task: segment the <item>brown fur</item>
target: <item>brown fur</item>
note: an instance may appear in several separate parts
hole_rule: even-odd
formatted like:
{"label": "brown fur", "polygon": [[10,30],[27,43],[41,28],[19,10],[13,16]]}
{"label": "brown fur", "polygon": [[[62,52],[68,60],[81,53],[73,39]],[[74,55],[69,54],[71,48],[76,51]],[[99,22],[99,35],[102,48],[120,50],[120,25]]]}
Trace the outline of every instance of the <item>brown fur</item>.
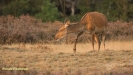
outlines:
{"label": "brown fur", "polygon": [[102,38],[104,42],[103,42],[105,46],[105,29],[107,25],[107,20],[105,16],[101,13],[95,12],[88,12],[90,13],[86,13],[78,23],[68,23],[71,21],[67,21],[65,24],[65,26],[61,27],[57,33],[56,32],[55,38],[56,40],[60,39],[66,35],[66,34],[75,33],[77,34],[77,38],[75,42],[74,48],[74,52],[76,52],[76,44],[79,36],[82,35],[83,32],[90,33],[92,34],[92,45],[94,50],[94,39],[98,44],[98,51],[100,48],[101,40]]}

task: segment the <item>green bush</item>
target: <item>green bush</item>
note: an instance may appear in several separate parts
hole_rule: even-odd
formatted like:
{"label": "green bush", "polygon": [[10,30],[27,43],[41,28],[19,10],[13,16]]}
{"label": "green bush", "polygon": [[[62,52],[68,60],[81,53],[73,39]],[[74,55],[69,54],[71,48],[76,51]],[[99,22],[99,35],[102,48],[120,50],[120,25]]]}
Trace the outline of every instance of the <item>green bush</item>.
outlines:
{"label": "green bush", "polygon": [[53,21],[59,19],[60,15],[58,11],[57,7],[55,7],[55,4],[50,2],[49,0],[44,0],[43,3],[43,5],[41,7],[41,12],[37,14],[36,15],[37,18],[42,19],[42,21]]}

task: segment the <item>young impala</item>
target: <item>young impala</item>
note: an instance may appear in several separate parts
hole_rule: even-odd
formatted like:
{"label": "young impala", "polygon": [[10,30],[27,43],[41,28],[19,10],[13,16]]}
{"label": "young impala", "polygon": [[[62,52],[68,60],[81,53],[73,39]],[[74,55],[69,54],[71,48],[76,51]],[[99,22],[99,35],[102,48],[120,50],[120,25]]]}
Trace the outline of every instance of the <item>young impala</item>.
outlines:
{"label": "young impala", "polygon": [[97,12],[89,12],[85,14],[79,22],[75,23],[70,23],[70,21],[66,21],[65,25],[61,27],[58,31],[55,36],[55,40],[58,40],[62,38],[68,34],[73,33],[75,33],[77,36],[77,38],[76,38],[73,51],[76,52],[76,45],[78,38],[82,33],[87,32],[85,33],[90,33],[91,35],[93,50],[94,48],[94,39],[98,44],[98,51],[100,50],[101,40],[103,40],[104,48],[105,46],[105,29],[107,25],[107,20],[105,16],[101,13]]}

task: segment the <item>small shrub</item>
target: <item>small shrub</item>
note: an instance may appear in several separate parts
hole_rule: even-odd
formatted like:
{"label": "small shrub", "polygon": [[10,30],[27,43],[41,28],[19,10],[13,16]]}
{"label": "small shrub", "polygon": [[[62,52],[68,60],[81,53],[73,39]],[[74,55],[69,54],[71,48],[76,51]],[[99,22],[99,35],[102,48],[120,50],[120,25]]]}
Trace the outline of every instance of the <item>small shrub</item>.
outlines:
{"label": "small shrub", "polygon": [[[59,23],[55,23],[47,22],[49,23],[44,23],[40,20],[35,19],[35,18],[28,15],[23,15],[19,17],[16,17],[8,15],[9,16],[1,16],[0,19],[0,42],[1,44],[20,43],[20,42],[27,43],[33,43],[42,42],[47,43],[52,40],[55,33],[56,28],[60,26],[57,26],[58,25],[62,24],[58,22]],[[54,24],[58,24],[56,26]]]}
{"label": "small shrub", "polygon": [[[22,15],[18,17],[14,17],[14,16],[9,15],[7,16],[1,16],[0,19],[0,44],[4,44],[19,43],[51,43],[58,43],[60,42],[55,42],[54,37],[59,28],[64,24],[62,23],[57,21],[53,22],[44,22],[44,23],[40,20],[38,20],[35,18],[28,15]],[[106,30],[106,39],[109,40],[132,40],[133,38],[133,23],[131,22],[128,23],[123,21],[118,21],[114,22],[109,22],[107,27]],[[86,33],[85,33],[79,38],[78,42],[86,43],[91,41],[91,35]],[[71,34],[67,36],[69,37],[68,38],[67,42],[70,43],[74,43],[76,38],[76,35]]]}
{"label": "small shrub", "polygon": [[112,22],[108,23],[107,29],[106,30],[107,32],[106,33],[107,35],[106,36],[107,40],[132,40],[133,36],[132,34],[133,32],[133,26],[132,22],[126,23],[128,22],[119,21],[119,20],[115,22]]}

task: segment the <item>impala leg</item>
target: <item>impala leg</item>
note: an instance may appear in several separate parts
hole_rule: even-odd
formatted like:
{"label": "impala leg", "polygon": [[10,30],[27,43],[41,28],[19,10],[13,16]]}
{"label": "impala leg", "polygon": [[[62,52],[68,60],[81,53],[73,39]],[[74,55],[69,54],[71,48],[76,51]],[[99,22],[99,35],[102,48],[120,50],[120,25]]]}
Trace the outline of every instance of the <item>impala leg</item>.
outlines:
{"label": "impala leg", "polygon": [[80,32],[77,36],[76,40],[75,41],[74,47],[73,50],[75,54],[76,52],[76,47],[77,41],[79,36],[82,35],[83,32]]}
{"label": "impala leg", "polygon": [[92,34],[91,38],[93,50],[94,50],[94,34]]}
{"label": "impala leg", "polygon": [[104,48],[105,50],[105,42],[106,38],[105,33],[102,34],[102,39]]}
{"label": "impala leg", "polygon": [[94,38],[95,40],[98,44],[98,52],[100,49],[101,42],[100,39],[100,35],[94,34]]}
{"label": "impala leg", "polygon": [[98,34],[100,42],[102,42],[102,34]]}
{"label": "impala leg", "polygon": [[68,44],[68,34],[66,34],[66,44]]}
{"label": "impala leg", "polygon": [[96,36],[98,36],[98,52],[100,49],[102,39],[102,35],[101,34]]}

